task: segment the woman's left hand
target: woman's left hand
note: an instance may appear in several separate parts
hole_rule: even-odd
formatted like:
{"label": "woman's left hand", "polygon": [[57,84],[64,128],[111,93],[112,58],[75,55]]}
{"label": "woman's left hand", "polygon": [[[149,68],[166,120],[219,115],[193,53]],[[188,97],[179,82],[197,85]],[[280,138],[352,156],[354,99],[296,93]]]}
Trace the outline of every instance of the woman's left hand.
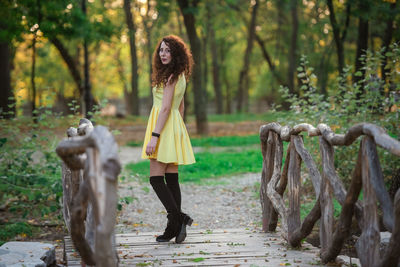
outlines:
{"label": "woman's left hand", "polygon": [[158,141],[158,137],[156,137],[152,136],[146,148],[146,154],[149,156],[155,152],[156,150],[157,143]]}

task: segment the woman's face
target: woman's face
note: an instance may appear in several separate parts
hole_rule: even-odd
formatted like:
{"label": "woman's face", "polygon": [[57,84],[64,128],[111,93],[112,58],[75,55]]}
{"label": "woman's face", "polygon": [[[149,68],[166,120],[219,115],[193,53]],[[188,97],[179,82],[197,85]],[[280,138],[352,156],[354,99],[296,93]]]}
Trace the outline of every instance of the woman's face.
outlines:
{"label": "woman's face", "polygon": [[163,41],[161,44],[159,52],[159,54],[162,64],[166,65],[170,63],[172,58],[171,57],[170,49],[168,45]]}

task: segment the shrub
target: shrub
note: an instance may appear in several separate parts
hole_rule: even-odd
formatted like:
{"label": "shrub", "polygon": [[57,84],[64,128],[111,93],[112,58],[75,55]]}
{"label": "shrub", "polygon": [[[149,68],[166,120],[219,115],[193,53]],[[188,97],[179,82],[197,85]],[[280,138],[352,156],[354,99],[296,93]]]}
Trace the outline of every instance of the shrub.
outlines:
{"label": "shrub", "polygon": [[[343,71],[342,75],[337,78],[333,87],[328,91],[330,95],[326,96],[320,93],[316,85],[318,79],[309,65],[306,57],[302,56],[300,65],[298,69],[298,77],[301,83],[298,94],[290,94],[288,88],[281,86],[280,91],[286,101],[290,103],[290,107],[295,113],[297,117],[292,120],[285,120],[292,126],[305,121],[315,126],[319,123],[324,123],[330,126],[335,132],[344,134],[349,128],[357,123],[364,122],[372,123],[384,128],[391,137],[399,139],[400,134],[399,119],[400,89],[399,85],[400,75],[395,69],[399,67],[400,53],[399,45],[395,43],[391,45],[386,53],[384,49],[375,52],[367,51],[366,55],[362,57],[365,78],[356,83],[352,83],[352,67],[346,67]],[[343,180],[347,183],[356,162],[360,139],[349,147],[337,147],[335,154],[335,166]],[[399,158],[382,149],[378,149],[380,159],[384,175],[390,180],[400,162]],[[305,138],[306,145],[315,148],[310,150],[319,162],[318,138]],[[382,80],[378,75],[385,56],[387,57],[386,80]],[[361,70],[353,74],[362,77]]]}

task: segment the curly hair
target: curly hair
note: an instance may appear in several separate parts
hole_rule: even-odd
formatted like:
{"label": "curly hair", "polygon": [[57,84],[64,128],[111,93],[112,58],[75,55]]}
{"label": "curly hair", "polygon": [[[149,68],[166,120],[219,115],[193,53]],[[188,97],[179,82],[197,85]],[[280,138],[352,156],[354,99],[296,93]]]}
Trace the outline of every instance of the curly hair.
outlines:
{"label": "curly hair", "polygon": [[[159,42],[153,54],[152,67],[152,86],[163,86],[167,81],[170,75],[173,74],[172,83],[176,81],[181,73],[184,73],[186,79],[190,79],[189,78],[192,72],[192,68],[194,63],[192,55],[190,50],[181,38],[174,35],[170,35],[162,38]],[[162,41],[169,47],[171,55],[171,60],[169,64],[163,65],[159,54]]]}

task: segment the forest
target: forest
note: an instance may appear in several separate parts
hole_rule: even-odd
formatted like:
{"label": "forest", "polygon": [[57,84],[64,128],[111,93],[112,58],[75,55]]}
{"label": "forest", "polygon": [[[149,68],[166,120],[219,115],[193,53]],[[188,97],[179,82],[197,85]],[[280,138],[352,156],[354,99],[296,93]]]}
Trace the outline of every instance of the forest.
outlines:
{"label": "forest", "polygon": [[[197,164],[182,169],[187,182],[202,183],[209,179],[245,173],[261,173],[263,159],[259,149],[261,125],[271,122],[292,126],[299,123],[328,124],[335,133],[343,134],[356,123],[367,122],[383,128],[392,139],[400,140],[400,3],[395,0],[139,0],[1,0],[0,10],[0,225],[5,227],[0,232],[0,244],[12,239],[35,235],[34,227],[46,225],[62,226],[60,204],[62,196],[61,163],[55,152],[56,145],[65,136],[65,131],[84,117],[96,124],[109,127],[119,145],[131,153],[122,157],[130,158],[142,145],[146,121],[152,106],[151,74],[153,52],[162,37],[173,34],[181,37],[190,47],[195,64],[185,95],[185,119],[193,146],[201,148],[195,155]],[[393,197],[400,185],[400,159],[381,149],[378,151],[386,186]],[[357,145],[337,150],[334,164],[344,184],[348,186],[358,150]],[[148,177],[149,163],[125,160],[122,174],[119,178],[121,183],[137,179],[142,182]],[[320,164],[318,141],[305,140],[305,145]],[[118,205],[120,211],[136,200],[131,196],[121,196]],[[340,205],[336,203],[335,217],[340,213]],[[217,152],[208,149],[217,146]],[[255,184],[256,192],[261,184]]]}
{"label": "forest", "polygon": [[[326,97],[338,94],[337,78],[346,73],[351,84],[377,77],[381,80],[381,95],[387,97],[398,93],[387,74],[391,72],[388,60],[394,54],[388,52],[391,44],[399,40],[400,33],[397,27],[399,8],[395,0],[371,0],[333,1],[288,0],[166,1],[109,1],[105,0],[73,1],[8,0],[1,6],[1,83],[0,88],[2,96],[0,106],[3,118],[35,114],[37,108],[50,107],[52,111],[66,113],[71,112],[68,104],[73,101],[79,105],[79,111],[87,116],[94,106],[106,102],[113,106],[112,115],[147,115],[151,105],[151,57],[158,40],[165,35],[174,34],[182,37],[190,45],[195,63],[194,73],[189,85],[186,100],[187,114],[195,114],[198,133],[207,133],[207,114],[251,112],[261,113],[274,108],[289,109],[289,103],[283,99],[280,86],[286,87],[291,95],[302,96],[301,57],[306,56],[312,71],[316,92]],[[368,51],[373,54],[379,53],[376,73],[366,73],[364,61]],[[357,95],[363,94],[366,86],[364,81]]]}

